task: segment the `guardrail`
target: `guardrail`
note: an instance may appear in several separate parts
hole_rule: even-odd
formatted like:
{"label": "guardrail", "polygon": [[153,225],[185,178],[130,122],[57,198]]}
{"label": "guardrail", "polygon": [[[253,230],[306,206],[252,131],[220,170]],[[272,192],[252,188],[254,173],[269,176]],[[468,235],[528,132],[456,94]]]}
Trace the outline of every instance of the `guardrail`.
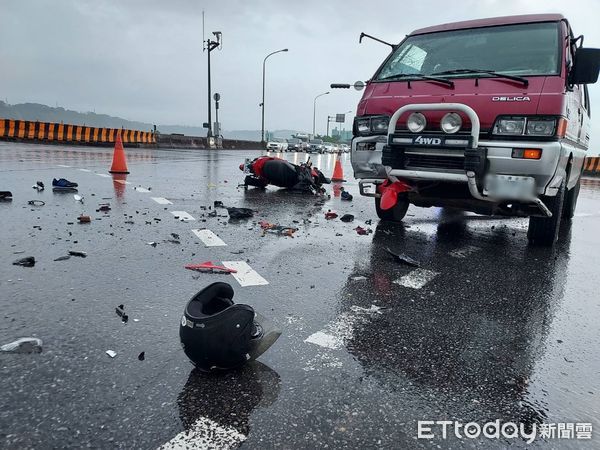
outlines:
{"label": "guardrail", "polygon": [[0,119],[0,140],[9,140],[72,143],[95,145],[110,144],[115,142],[117,132],[121,131],[121,137],[124,144],[156,144],[156,138],[154,133],[145,131],[113,128],[103,128],[59,123],[6,119]]}
{"label": "guardrail", "polygon": [[584,165],[584,169],[583,173],[586,175],[593,175],[600,176],[600,156],[596,156],[592,157],[587,157],[585,160]]}

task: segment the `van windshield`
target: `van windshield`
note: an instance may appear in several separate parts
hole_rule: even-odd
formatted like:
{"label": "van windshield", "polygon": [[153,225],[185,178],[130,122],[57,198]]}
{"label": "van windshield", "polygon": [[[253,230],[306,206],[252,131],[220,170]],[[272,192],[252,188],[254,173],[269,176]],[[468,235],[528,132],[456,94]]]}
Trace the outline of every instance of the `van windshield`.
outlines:
{"label": "van windshield", "polygon": [[[554,22],[538,23],[502,26],[441,32],[410,36],[398,47],[376,75],[375,80],[392,79],[397,76],[402,79],[409,79],[411,75],[437,75],[444,74],[444,78],[457,77],[472,77],[475,69],[513,75],[555,75],[559,73],[560,52],[558,23]],[[475,76],[488,75],[479,73]]]}

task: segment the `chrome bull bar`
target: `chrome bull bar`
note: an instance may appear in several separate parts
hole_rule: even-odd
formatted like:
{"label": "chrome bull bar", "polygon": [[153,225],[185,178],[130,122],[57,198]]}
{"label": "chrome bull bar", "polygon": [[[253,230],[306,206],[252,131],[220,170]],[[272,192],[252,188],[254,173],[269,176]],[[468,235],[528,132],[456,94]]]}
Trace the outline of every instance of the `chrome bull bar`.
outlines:
{"label": "chrome bull bar", "polygon": [[[397,122],[404,113],[414,111],[451,111],[464,113],[469,119],[471,123],[471,143],[469,148],[476,149],[478,148],[480,130],[480,121],[476,112],[470,106],[460,103],[432,103],[430,104],[413,104],[402,106],[391,116],[388,127],[388,140],[395,132]],[[505,200],[482,195],[477,185],[475,172],[471,171],[467,171],[466,176],[470,194],[475,198],[482,201],[493,202],[501,202]],[[534,204],[547,217],[551,217],[552,213],[539,198],[535,197],[527,200]],[[396,170],[387,167],[385,168],[388,178],[393,182],[398,181],[398,176],[414,171]],[[361,194],[363,189],[361,188]]]}

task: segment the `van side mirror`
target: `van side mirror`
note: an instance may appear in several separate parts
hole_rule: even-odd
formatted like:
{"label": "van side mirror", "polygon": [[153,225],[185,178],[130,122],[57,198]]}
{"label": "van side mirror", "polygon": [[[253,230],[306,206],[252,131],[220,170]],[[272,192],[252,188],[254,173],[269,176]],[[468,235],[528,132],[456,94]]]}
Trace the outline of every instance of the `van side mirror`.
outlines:
{"label": "van side mirror", "polygon": [[573,85],[582,84],[593,84],[598,80],[600,69],[600,49],[590,48],[580,48],[577,49],[574,60],[574,63],[569,76],[569,83]]}

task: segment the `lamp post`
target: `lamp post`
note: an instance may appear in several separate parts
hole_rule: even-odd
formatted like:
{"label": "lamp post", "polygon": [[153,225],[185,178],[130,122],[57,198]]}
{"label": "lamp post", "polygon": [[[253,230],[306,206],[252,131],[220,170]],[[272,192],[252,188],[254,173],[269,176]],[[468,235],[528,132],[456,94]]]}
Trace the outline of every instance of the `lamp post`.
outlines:
{"label": "lamp post", "polygon": [[264,147],[265,142],[264,135],[265,128],[264,123],[265,123],[264,114],[265,92],[265,66],[267,58],[277,53],[284,52],[288,52],[287,48],[270,53],[266,56],[263,61],[262,76],[262,93],[261,114],[262,118],[261,133],[261,143]]}
{"label": "lamp post", "polygon": [[329,92],[325,92],[318,95],[314,98],[313,111],[313,138],[315,137],[316,119],[316,100],[320,97],[329,94]]}

